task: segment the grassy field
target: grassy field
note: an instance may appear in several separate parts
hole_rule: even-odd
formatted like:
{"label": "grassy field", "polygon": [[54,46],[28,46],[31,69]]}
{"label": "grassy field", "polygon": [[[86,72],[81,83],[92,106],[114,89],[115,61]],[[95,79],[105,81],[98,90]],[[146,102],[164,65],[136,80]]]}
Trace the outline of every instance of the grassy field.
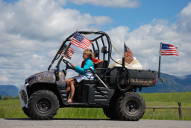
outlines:
{"label": "grassy field", "polygon": [[[181,102],[183,107],[189,107],[191,108],[191,92],[186,92],[182,93],[156,93],[140,94],[144,97],[147,106],[177,106],[177,102]],[[62,108],[64,109],[59,109],[59,110],[55,118],[79,118],[98,119],[107,119],[107,118],[103,113],[102,109],[98,108]],[[22,112],[19,101],[18,99],[9,99],[5,100],[0,100],[0,118],[26,118],[27,116]],[[165,109],[161,110],[157,109],[154,111],[151,109],[147,109],[143,119],[151,119],[174,120],[178,120],[178,110],[176,109]],[[183,120],[191,120],[191,109],[187,109],[183,109]]]}
{"label": "grassy field", "polygon": [[[182,107],[189,107],[191,108],[191,92],[185,92],[183,93],[156,93],[146,94],[142,94],[146,102],[146,105],[149,106],[178,106],[177,103],[181,101]],[[178,114],[178,110],[176,109],[165,109],[161,110],[157,109],[153,112],[153,110],[147,109],[145,114],[143,118],[146,119],[155,119],[172,120],[178,120],[179,118]],[[182,114],[183,112],[183,120],[191,120],[191,109],[187,109],[183,109]]]}

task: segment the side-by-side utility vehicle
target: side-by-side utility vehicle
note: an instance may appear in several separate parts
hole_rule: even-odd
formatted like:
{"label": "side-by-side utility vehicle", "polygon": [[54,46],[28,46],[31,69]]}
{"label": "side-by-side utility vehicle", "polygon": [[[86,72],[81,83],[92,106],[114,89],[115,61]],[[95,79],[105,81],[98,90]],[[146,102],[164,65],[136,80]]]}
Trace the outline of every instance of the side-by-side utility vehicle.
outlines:
{"label": "side-by-side utility vehicle", "polygon": [[[140,119],[144,115],[145,109],[145,103],[143,98],[136,92],[142,89],[140,88],[146,87],[150,87],[155,85],[157,79],[155,71],[147,70],[137,70],[127,69],[124,65],[116,67],[109,68],[110,61],[112,60],[112,46],[110,38],[105,32],[77,31],[81,34],[87,37],[92,42],[91,47],[92,50],[95,55],[95,58],[102,60],[101,62],[95,64],[95,70],[91,72],[95,75],[95,80],[82,80],[76,88],[74,100],[71,104],[67,102],[68,95],[66,90],[66,86],[67,86],[65,81],[68,69],[71,69],[71,64],[68,59],[66,59],[64,55],[71,46],[73,46],[71,43],[71,39],[76,32],[71,35],[63,41],[62,45],[61,45],[49,66],[47,71],[41,72],[33,75],[29,77],[25,80],[25,84],[21,88],[19,92],[22,109],[27,116],[33,119],[49,119],[53,118],[56,114],[59,108],[72,107],[102,108],[104,113],[108,118],[116,120],[126,120],[135,121]],[[75,47],[75,48],[80,50],[80,48]],[[78,57],[81,58],[81,55]]]}

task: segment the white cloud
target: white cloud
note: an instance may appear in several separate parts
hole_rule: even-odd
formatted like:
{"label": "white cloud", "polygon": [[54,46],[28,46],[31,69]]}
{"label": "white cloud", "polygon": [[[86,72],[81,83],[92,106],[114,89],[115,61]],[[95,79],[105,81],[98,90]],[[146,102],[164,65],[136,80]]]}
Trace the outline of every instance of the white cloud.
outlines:
{"label": "white cloud", "polygon": [[138,0],[67,0],[69,1],[80,5],[85,4],[91,4],[100,6],[113,7],[124,7],[122,8],[126,7],[130,8],[134,8],[139,6],[139,4]]}
{"label": "white cloud", "polygon": [[173,23],[169,23],[168,21],[162,20],[153,20],[150,24],[146,24],[139,27],[139,28],[132,31],[129,31],[128,27],[124,26],[119,26],[121,27],[114,28],[111,30],[109,32],[113,41],[114,45],[121,49],[118,51],[123,51],[123,46],[124,40],[128,46],[133,50],[135,55],[141,62],[146,69],[150,68],[148,69],[158,70],[159,45],[161,41],[163,42],[175,44],[177,46],[180,53],[180,56],[176,57],[172,56],[166,57],[162,57],[162,61],[161,68],[162,72],[169,73],[167,74],[183,75],[190,74],[191,70],[190,66],[191,60],[190,61],[191,49],[190,51],[191,43],[191,38],[190,34],[191,30],[191,14],[189,13],[191,9],[191,4],[188,4],[188,6],[184,8],[181,12],[179,17],[178,18],[177,22]]}
{"label": "white cloud", "polygon": [[178,20],[176,28],[177,28],[177,31],[179,31],[185,34],[189,37],[189,36],[191,33],[191,21],[190,23],[191,19],[191,2],[183,9],[182,10],[179,15],[179,20]]}
{"label": "white cloud", "polygon": [[49,40],[52,39],[63,39],[63,35],[66,33],[71,32],[77,29],[83,29],[88,27],[86,26],[95,26],[110,22],[112,20],[108,17],[104,16],[92,16],[89,14],[83,14],[78,11],[79,10],[61,8],[63,7],[57,2],[53,0],[21,0],[13,4],[8,4],[4,2],[0,2],[2,8],[0,8],[1,14],[0,12],[0,17],[5,17],[0,19],[0,28],[6,32],[13,34],[19,34],[25,37],[35,39]]}
{"label": "white cloud", "polygon": [[19,36],[16,36],[8,34],[2,34],[0,33],[1,36],[0,41],[1,45],[0,46],[0,69],[1,75],[2,75],[8,79],[4,80],[5,81],[0,80],[0,84],[14,84],[18,85],[23,84],[25,78],[29,76],[30,75],[43,70],[46,70],[49,62],[53,55],[49,56],[48,53],[53,49],[55,49],[58,44],[54,44],[50,42],[47,41],[42,43],[41,41],[32,40],[23,38]]}
{"label": "white cloud", "polygon": [[3,83],[8,81],[8,78],[6,76],[0,75],[0,81]]}
{"label": "white cloud", "polygon": [[[51,0],[22,0],[9,4],[0,0],[0,18],[0,29],[0,80],[0,84],[12,84],[19,85],[23,84],[25,78],[32,74],[36,73],[40,71],[46,70],[57,49],[58,49],[62,40],[69,34],[77,29],[96,30],[103,24],[111,22],[111,18],[104,16],[93,16],[89,14],[85,14],[73,9],[67,9],[63,8],[66,1],[61,0],[57,1]],[[152,23],[141,26],[137,29],[132,31],[131,32],[127,26],[120,26],[108,31],[115,46],[119,52],[122,51],[124,41],[133,50],[136,57],[141,61],[145,68],[149,68],[157,70],[158,62],[158,57],[159,43],[163,41],[176,44],[179,48],[181,55],[180,57],[162,57],[162,71],[168,73],[180,75],[184,75],[191,72],[190,65],[190,57],[191,53],[190,48],[191,17],[189,12],[191,7],[190,4],[180,12],[177,22],[173,24],[163,20],[154,20]]]}
{"label": "white cloud", "polygon": [[51,60],[54,56],[56,51],[59,47],[66,36],[71,33],[78,29],[96,29],[100,26],[106,23],[111,22],[111,18],[104,16],[93,16],[86,13],[82,13],[77,10],[71,9],[66,9],[62,6],[66,3],[62,0],[20,0],[13,3],[7,3],[1,0],[0,1],[0,64],[0,69],[1,75],[0,84],[9,84],[20,85],[24,83],[24,79],[30,75],[36,73],[40,71],[47,70],[49,64]]}
{"label": "white cloud", "polygon": [[191,16],[191,3],[190,3],[183,9],[182,10],[180,14],[183,16]]}

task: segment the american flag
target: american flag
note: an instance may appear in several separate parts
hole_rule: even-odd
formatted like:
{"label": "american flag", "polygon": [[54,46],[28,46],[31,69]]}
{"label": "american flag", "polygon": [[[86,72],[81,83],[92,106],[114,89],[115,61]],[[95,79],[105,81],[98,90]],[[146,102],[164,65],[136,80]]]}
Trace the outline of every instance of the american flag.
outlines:
{"label": "american flag", "polygon": [[177,47],[175,45],[171,44],[161,43],[160,54],[160,55],[165,56],[178,56],[179,55],[177,49]]}
{"label": "american flag", "polygon": [[83,49],[88,49],[91,44],[91,41],[89,40],[83,35],[79,33],[75,33],[71,39],[71,44],[72,44]]}
{"label": "american flag", "polygon": [[124,53],[128,51],[130,51],[131,52],[130,48],[126,46],[125,42],[124,44]]}
{"label": "american flag", "polygon": [[[71,48],[67,48],[69,49],[65,52],[64,50],[62,53],[63,56],[69,59],[71,59],[71,58],[74,53],[74,52],[73,48],[69,47]],[[65,53],[65,54],[64,55],[64,53]]]}

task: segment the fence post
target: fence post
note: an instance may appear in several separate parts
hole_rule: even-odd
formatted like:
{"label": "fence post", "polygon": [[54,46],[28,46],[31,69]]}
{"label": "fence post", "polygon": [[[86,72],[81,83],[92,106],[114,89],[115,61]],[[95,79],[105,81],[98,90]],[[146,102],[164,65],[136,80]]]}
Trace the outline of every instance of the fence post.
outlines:
{"label": "fence post", "polygon": [[152,117],[154,120],[154,116],[155,108],[153,108]]}
{"label": "fence post", "polygon": [[182,107],[181,102],[178,102],[178,107],[179,119],[182,119]]}

